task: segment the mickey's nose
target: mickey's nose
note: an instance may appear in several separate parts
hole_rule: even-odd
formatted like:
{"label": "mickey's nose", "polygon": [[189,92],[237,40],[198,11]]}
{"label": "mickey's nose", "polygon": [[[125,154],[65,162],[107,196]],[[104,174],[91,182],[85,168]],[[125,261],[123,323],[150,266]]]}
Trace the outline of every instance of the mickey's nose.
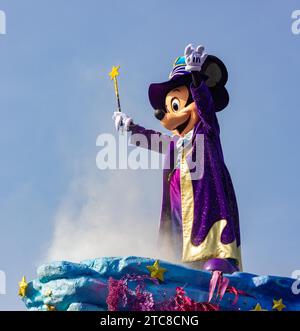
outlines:
{"label": "mickey's nose", "polygon": [[154,113],[154,115],[157,119],[161,121],[164,117],[166,112],[164,109],[156,109]]}

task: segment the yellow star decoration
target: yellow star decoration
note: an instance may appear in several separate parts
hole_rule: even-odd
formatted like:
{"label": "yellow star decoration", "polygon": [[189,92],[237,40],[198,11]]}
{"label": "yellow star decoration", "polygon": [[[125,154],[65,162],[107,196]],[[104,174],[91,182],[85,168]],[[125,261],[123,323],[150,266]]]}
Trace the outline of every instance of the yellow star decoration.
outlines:
{"label": "yellow star decoration", "polygon": [[121,66],[113,66],[111,72],[110,71],[109,75],[111,78],[111,80],[115,79],[119,74],[119,71],[118,71],[120,67]]}
{"label": "yellow star decoration", "polygon": [[278,300],[273,299],[275,300],[273,300],[273,305],[272,309],[276,309],[277,311],[281,311],[285,308],[287,307],[283,304],[282,299]]}
{"label": "yellow star decoration", "polygon": [[46,304],[47,310],[50,311],[56,311],[56,310],[55,306]]}
{"label": "yellow star decoration", "polygon": [[267,311],[265,308],[264,310],[258,302],[253,310],[252,308],[252,311]]}
{"label": "yellow star decoration", "polygon": [[24,297],[25,297],[26,293],[26,290],[28,286],[28,282],[27,284],[25,276],[23,276],[21,281],[19,283],[19,296]]}
{"label": "yellow star decoration", "polygon": [[147,269],[151,272],[151,276],[152,278],[156,278],[160,280],[160,281],[164,281],[164,273],[168,270],[160,267],[159,262],[157,259],[152,266],[147,266]]}

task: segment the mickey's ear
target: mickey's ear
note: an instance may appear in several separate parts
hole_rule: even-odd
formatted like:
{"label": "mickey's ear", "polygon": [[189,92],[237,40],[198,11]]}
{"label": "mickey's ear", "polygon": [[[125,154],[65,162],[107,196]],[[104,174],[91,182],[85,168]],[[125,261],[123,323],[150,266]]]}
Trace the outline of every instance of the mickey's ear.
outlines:
{"label": "mickey's ear", "polygon": [[207,76],[208,78],[206,81],[206,85],[210,88],[212,88],[218,86],[225,86],[226,83],[228,78],[228,73],[226,67],[222,61],[218,58],[212,55],[208,55],[202,67],[201,73]]}
{"label": "mickey's ear", "polygon": [[221,85],[219,85],[209,89],[210,90],[214,101],[215,111],[218,112],[219,112],[226,108],[229,102],[229,95],[225,87]]}

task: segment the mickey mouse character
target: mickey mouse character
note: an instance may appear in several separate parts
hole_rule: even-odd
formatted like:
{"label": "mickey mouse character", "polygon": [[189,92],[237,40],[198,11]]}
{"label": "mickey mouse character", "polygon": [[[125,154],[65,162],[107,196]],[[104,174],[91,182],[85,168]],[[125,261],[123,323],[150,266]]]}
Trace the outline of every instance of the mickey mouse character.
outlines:
{"label": "mickey mouse character", "polygon": [[[176,59],[168,81],[161,83],[151,84],[149,88],[149,99],[152,106],[155,110],[155,116],[165,128],[172,132],[171,136],[147,129],[134,123],[132,119],[120,112],[115,112],[113,118],[115,122],[116,129],[120,131],[130,131],[132,135],[132,141],[138,145],[139,141],[134,140],[135,134],[142,134],[146,137],[147,143],[145,147],[165,154],[165,165],[163,173],[163,193],[160,228],[160,244],[162,249],[167,247],[172,250],[181,262],[195,264],[206,270],[230,273],[241,270],[240,236],[238,208],[233,186],[230,176],[224,161],[220,139],[220,131],[216,113],[224,109],[230,100],[225,86],[228,77],[227,70],[223,62],[216,57],[205,53],[203,46],[198,46],[195,50],[191,44],[185,48],[185,55]],[[201,176],[193,176],[192,164],[196,154],[201,149],[202,153],[200,160]],[[151,143],[153,136],[159,136],[160,144],[154,147]],[[203,147],[199,148],[197,137],[202,137]]]}

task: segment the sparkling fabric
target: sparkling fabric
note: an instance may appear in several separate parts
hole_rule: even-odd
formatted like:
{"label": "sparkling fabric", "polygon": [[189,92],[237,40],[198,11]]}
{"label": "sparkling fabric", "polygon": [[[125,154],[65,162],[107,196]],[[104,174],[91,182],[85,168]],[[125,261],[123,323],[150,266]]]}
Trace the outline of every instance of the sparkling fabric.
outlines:
{"label": "sparkling fabric", "polygon": [[237,203],[231,178],[224,161],[222,149],[219,135],[220,131],[212,99],[209,90],[203,82],[199,89],[191,87],[191,91],[199,112],[200,120],[199,125],[195,129],[195,133],[204,134],[204,175],[201,180],[192,181],[194,194],[194,220],[191,240],[194,245],[198,245],[204,240],[213,224],[221,219],[227,219],[227,225],[223,231],[221,238],[222,244],[228,244],[236,240],[237,246],[240,247],[240,242],[239,219]]}
{"label": "sparkling fabric", "polygon": [[[192,95],[197,107],[200,120],[194,129],[192,141],[193,147],[192,151],[187,158],[188,163],[195,158],[196,149],[194,143],[195,134],[204,134],[204,174],[202,178],[197,180],[192,180],[194,205],[194,215],[191,238],[192,245],[198,246],[203,242],[213,225],[224,218],[228,222],[222,233],[221,238],[222,244],[228,244],[235,241],[238,248],[240,244],[239,218],[237,203],[231,178],[224,161],[220,139],[219,135],[220,131],[218,121],[214,109],[214,104],[209,90],[204,82],[197,88],[191,87]],[[131,128],[132,133],[143,133],[147,138],[149,142],[148,148],[150,148],[150,140],[151,134],[155,134],[159,135],[164,143],[168,141],[167,148],[161,147],[159,151],[165,153],[165,167],[163,173],[163,196],[161,213],[160,232],[160,244],[171,245],[177,253],[178,249],[178,244],[181,233],[180,202],[179,195],[180,189],[180,170],[176,168],[178,151],[176,146],[178,141],[178,137],[170,137],[154,131],[146,129],[140,126],[133,124]]]}
{"label": "sparkling fabric", "polygon": [[181,202],[180,179],[180,169],[176,168],[172,174],[170,178],[170,198],[171,220],[171,234],[174,239],[173,240],[174,244],[173,245],[175,252],[174,252],[176,256],[181,256],[182,250],[182,219]]}

